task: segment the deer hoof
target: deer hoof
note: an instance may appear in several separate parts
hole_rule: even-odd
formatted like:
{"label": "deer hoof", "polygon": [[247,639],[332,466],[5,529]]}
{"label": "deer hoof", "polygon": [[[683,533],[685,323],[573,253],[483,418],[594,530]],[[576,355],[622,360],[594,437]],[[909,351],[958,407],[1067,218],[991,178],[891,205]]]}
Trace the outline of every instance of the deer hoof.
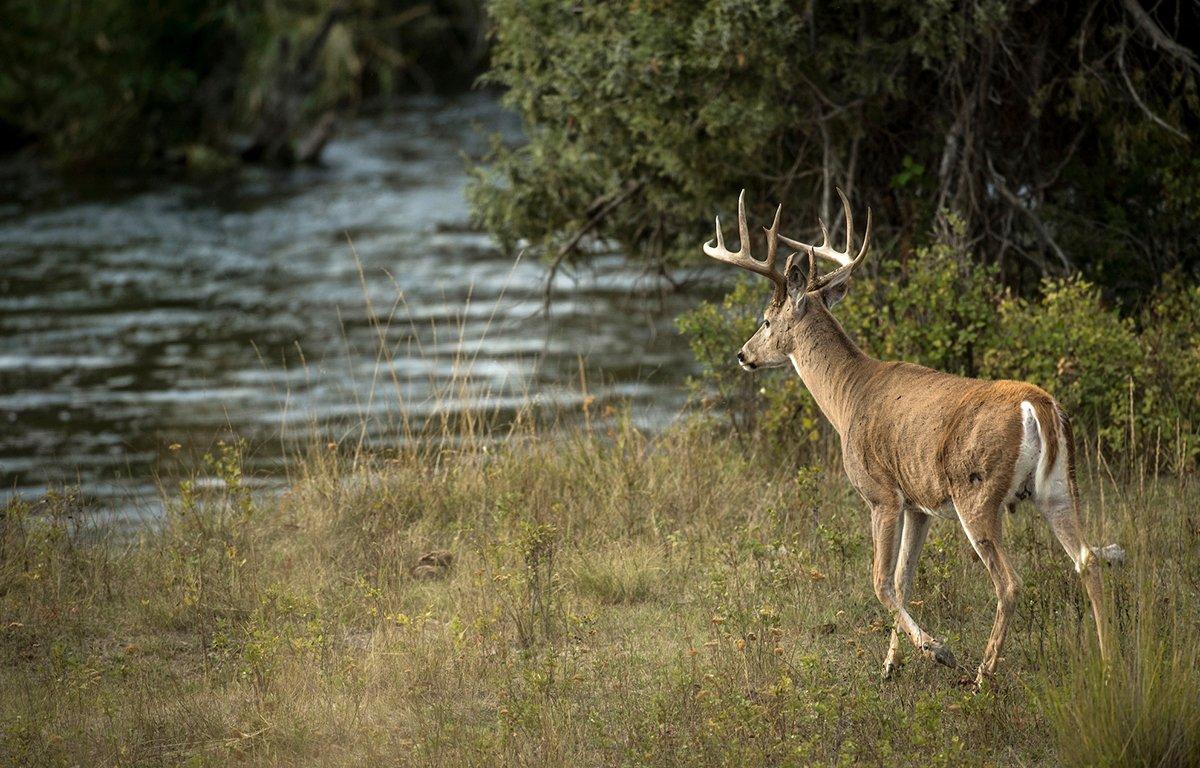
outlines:
{"label": "deer hoof", "polygon": [[975,678],[973,687],[975,692],[978,693],[984,690],[987,685],[992,681],[992,673],[985,670],[983,666],[981,665],[978,670]]}
{"label": "deer hoof", "polygon": [[889,659],[885,661],[881,675],[883,680],[890,680],[897,674],[903,664],[897,660]]}
{"label": "deer hoof", "polygon": [[937,663],[952,668],[957,667],[957,663],[953,654],[947,646],[937,641],[932,641],[922,646],[921,650],[926,657],[931,659]]}

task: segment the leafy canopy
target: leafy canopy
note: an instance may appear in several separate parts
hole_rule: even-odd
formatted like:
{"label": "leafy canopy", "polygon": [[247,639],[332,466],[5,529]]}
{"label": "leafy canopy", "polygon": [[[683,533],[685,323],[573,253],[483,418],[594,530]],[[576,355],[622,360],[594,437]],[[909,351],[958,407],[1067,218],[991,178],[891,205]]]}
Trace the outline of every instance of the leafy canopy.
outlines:
{"label": "leafy canopy", "polygon": [[1007,282],[1033,289],[1044,274],[1081,271],[1129,297],[1171,265],[1200,266],[1200,246],[1190,234],[1200,222],[1200,165],[1187,150],[1197,115],[1196,68],[1183,39],[1171,50],[1158,44],[1200,28],[1197,7],[1169,0],[1144,11],[1137,3],[1035,3],[1000,0],[922,3],[882,0],[800,4],[766,0],[637,0],[628,3],[491,0],[488,6],[494,26],[493,67],[485,81],[505,88],[505,99],[524,119],[528,142],[518,147],[499,146],[477,170],[471,196],[478,221],[508,244],[527,243],[552,258],[585,253],[576,244],[590,235],[636,257],[665,264],[697,259],[714,211],[729,211],[743,186],[762,221],[775,201],[786,202],[784,231],[809,235],[817,212],[830,222],[836,210],[833,186],[842,186],[860,207],[872,205],[882,234],[894,234],[903,250],[924,239],[936,212],[944,207],[961,219],[976,259],[996,266]]}

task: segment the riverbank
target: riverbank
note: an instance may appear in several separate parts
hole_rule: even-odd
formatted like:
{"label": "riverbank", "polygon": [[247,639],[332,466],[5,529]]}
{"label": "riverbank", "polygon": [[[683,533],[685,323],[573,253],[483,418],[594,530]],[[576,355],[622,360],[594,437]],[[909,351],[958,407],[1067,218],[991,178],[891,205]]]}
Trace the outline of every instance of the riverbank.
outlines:
{"label": "riverbank", "polygon": [[1200,759],[1196,633],[1200,630],[1200,536],[1195,483],[1083,472],[1091,539],[1125,544],[1130,562],[1105,574],[1123,650],[1106,683],[1099,681],[1086,602],[1067,559],[1031,507],[1008,518],[1007,534],[1024,588],[998,680],[978,694],[959,683],[973,672],[991,623],[994,600],[987,577],[956,526],[935,524],[914,586],[914,616],[953,648],[964,668],[955,672],[911,657],[895,681],[878,680],[889,626],[870,588],[867,516],[836,467],[800,469],[735,442],[697,418],[651,438],[620,417],[607,431],[567,430],[551,438],[520,425],[505,444],[467,442],[450,451],[423,448],[384,455],[353,454],[351,445],[314,444],[281,499],[262,501],[247,490],[239,445],[222,445],[182,487],[162,526],[131,541],[108,540],[61,495],[31,507],[12,502],[4,515],[0,576],[0,763],[24,765],[375,765],[658,765],[809,764],[1034,765],[1156,762],[1181,765]]}

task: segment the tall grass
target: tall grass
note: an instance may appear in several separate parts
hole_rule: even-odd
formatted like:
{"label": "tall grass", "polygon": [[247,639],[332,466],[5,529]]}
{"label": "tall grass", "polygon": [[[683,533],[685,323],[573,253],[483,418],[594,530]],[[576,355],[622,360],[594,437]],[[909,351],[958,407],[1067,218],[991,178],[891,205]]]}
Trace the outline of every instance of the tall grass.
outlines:
{"label": "tall grass", "polygon": [[1130,515],[1119,518],[1121,534],[1130,545],[1130,561],[1124,569],[1112,573],[1111,598],[1118,622],[1113,639],[1113,657],[1104,664],[1096,654],[1071,654],[1071,645],[1059,651],[1068,659],[1060,680],[1049,680],[1038,696],[1055,728],[1064,764],[1079,766],[1173,766],[1200,765],[1200,646],[1195,641],[1198,588],[1200,584],[1200,532],[1194,495],[1189,492],[1187,479],[1164,482],[1140,474],[1119,484],[1110,476],[1094,483],[1108,492],[1095,503],[1102,507],[1115,496],[1117,510],[1129,510]]}

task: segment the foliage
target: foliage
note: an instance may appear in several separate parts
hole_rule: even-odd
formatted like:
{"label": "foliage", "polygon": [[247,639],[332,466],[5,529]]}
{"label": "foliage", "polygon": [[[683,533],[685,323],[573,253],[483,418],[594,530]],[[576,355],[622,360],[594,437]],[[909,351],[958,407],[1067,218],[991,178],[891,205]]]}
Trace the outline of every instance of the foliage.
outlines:
{"label": "foliage", "polygon": [[484,58],[481,10],[473,0],[440,0],[431,3],[402,0],[284,0],[250,4],[225,0],[165,0],[149,3],[126,0],[94,0],[90,2],[0,0],[0,150],[35,143],[61,163],[159,163],[167,152],[193,152],[205,144],[222,148],[230,139],[230,128],[245,127],[261,108],[265,93],[277,88],[324,20],[336,9],[342,13],[321,50],[303,110],[306,115],[358,103],[363,97],[415,88],[429,90],[464,86]]}
{"label": "foliage", "polygon": [[756,280],[742,280],[720,303],[704,302],[677,318],[677,327],[687,338],[701,371],[699,377],[690,380],[689,387],[703,398],[705,405],[719,407],[726,413],[735,432],[744,436],[761,433],[798,438],[804,443],[816,440],[820,434],[818,426],[819,412],[814,401],[790,371],[764,371],[760,377],[748,377],[732,360],[738,346],[729,344],[729,338],[747,339],[760,323],[757,310],[762,286]]}
{"label": "foliage", "polygon": [[[505,89],[505,101],[523,117],[528,143],[515,147],[498,146],[477,172],[471,196],[478,221],[509,245],[522,242],[549,256],[565,252],[585,259],[593,250],[572,248],[581,233],[654,264],[695,260],[712,211],[730,211],[739,188],[747,187],[751,211],[763,220],[776,199],[788,203],[785,232],[812,226],[814,210],[832,222],[834,184],[849,191],[856,205],[873,207],[881,234],[898,234],[905,245],[927,230],[938,209],[947,208],[959,216],[974,258],[998,268],[1006,283],[1031,287],[1045,272],[1081,269],[1089,278],[1131,300],[1172,264],[1194,273],[1200,261],[1196,238],[1200,165],[1186,143],[1197,116],[1196,71],[1187,50],[1198,11],[1184,2],[1165,2],[1137,15],[1137,4],[1031,3],[997,0],[953,4],[865,0],[818,6],[752,0],[610,3],[491,0],[488,7],[494,23],[493,67],[484,80]],[[1184,54],[1159,45],[1179,35]]]}
{"label": "foliage", "polygon": [[1188,285],[1176,274],[1170,276],[1147,304],[1140,319],[1141,340],[1146,356],[1146,379],[1155,385],[1143,390],[1139,413],[1145,421],[1143,436],[1146,442],[1174,444],[1179,455],[1170,459],[1177,467],[1200,460],[1200,336],[1200,285]]}
{"label": "foliage", "polygon": [[882,260],[876,276],[851,289],[837,314],[852,337],[870,345],[872,353],[883,359],[911,360],[936,369],[969,376],[978,373],[977,354],[995,344],[995,308],[998,295],[998,271],[993,267],[973,265],[965,239],[965,223],[951,214],[943,218],[933,244],[917,248],[909,260]]}
{"label": "foliage", "polygon": [[1137,383],[1144,386],[1143,353],[1132,322],[1106,308],[1096,287],[1080,279],[1048,280],[1044,282],[1039,301],[1033,302],[1007,296],[998,306],[997,343],[983,354],[983,373],[989,377],[1027,380],[1050,390],[1083,433],[1095,435],[1117,444],[1129,432],[1131,388]]}
{"label": "foliage", "polygon": [[153,4],[112,0],[82,3],[5,0],[0,40],[0,118],[7,131],[43,139],[52,153],[68,161],[83,155],[117,153],[139,159],[158,146],[169,146],[184,139],[203,111],[197,93],[202,81],[223,66],[222,40],[230,39],[230,22],[223,0],[167,0]]}

